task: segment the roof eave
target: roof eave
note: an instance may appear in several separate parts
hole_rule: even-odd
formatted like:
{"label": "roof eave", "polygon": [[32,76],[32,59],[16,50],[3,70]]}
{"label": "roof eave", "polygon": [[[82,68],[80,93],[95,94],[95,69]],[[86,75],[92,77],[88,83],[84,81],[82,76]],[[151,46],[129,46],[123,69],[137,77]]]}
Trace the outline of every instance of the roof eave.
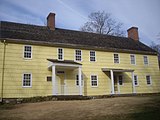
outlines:
{"label": "roof eave", "polygon": [[43,42],[41,41],[30,40],[18,39],[4,38],[0,38],[0,41],[3,42],[3,40],[6,40],[7,43],[11,43],[24,44],[38,45],[45,46],[53,46],[58,47],[62,46],[60,47],[72,48],[76,48],[78,47],[80,49],[89,49],[94,50],[92,49],[101,51],[114,52],[129,53],[141,54],[156,55],[157,55],[157,52],[143,51],[133,50],[125,49],[109,48],[94,46],[83,45],[77,44],[71,44],[61,43],[44,41]]}

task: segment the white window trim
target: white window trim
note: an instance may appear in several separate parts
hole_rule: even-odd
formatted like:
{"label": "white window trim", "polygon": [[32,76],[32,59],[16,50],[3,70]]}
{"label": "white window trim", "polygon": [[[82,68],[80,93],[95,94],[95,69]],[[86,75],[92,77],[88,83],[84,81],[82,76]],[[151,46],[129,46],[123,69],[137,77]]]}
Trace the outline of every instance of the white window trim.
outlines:
{"label": "white window trim", "polygon": [[[78,85],[77,84],[77,75],[79,74],[76,74],[75,77],[75,84],[78,88],[80,86]],[[82,75],[81,79],[83,76],[83,79],[80,81],[83,82],[81,86],[83,87],[84,86],[84,76]]]}
{"label": "white window trim", "polygon": [[[94,88],[98,87],[98,75],[94,74],[91,74],[90,77],[90,84],[92,88]],[[91,76],[97,76],[97,86],[92,86],[92,81]]]}
{"label": "white window trim", "polygon": [[[57,48],[57,60],[60,61],[64,61],[64,49],[62,48]],[[59,49],[62,49],[62,59],[59,59]]]}
{"label": "white window trim", "polygon": [[[113,63],[116,64],[120,64],[120,55],[119,53],[113,53]],[[119,62],[119,63],[115,63],[114,60],[114,54],[118,54]]]}
{"label": "white window trim", "polygon": [[[124,76],[121,74],[117,76],[118,78],[118,85],[120,86],[124,86]],[[119,84],[119,76],[122,76],[122,85]]]}
{"label": "white window trim", "polygon": [[[151,86],[152,84],[152,80],[151,75],[147,75],[145,76],[146,84],[147,86]],[[147,80],[146,77],[149,76],[150,76],[150,84],[147,84]]]}
{"label": "white window trim", "polygon": [[[96,51],[95,50],[90,50],[89,53],[89,61],[92,62],[97,62],[97,58],[96,60],[97,57],[96,56]],[[91,51],[94,52],[95,52],[95,61],[91,61],[90,56],[91,58],[90,53]]]}
{"label": "white window trim", "polygon": [[137,76],[137,85],[135,83],[135,78],[134,81],[134,85],[136,86],[140,86],[139,85],[138,75],[133,75],[136,76]]}
{"label": "white window trim", "polygon": [[[130,54],[130,64],[132,65],[136,65],[136,55],[132,54]],[[134,56],[135,64],[132,64],[131,61],[131,55],[133,55]]]}
{"label": "white window trim", "polygon": [[[23,59],[29,60],[32,59],[32,55],[33,47],[30,45],[24,45],[23,48]],[[31,58],[25,58],[24,55],[25,50],[25,46],[27,46],[31,47]]]}
{"label": "white window trim", "polygon": [[[144,55],[143,56],[143,64],[146,66],[150,65],[149,64],[149,57],[146,55]],[[147,57],[148,64],[145,64],[144,59],[145,56]]]}
{"label": "white window trim", "polygon": [[[22,74],[22,88],[31,88],[32,86],[32,73],[26,73],[28,72]],[[30,83],[31,81],[30,86],[23,86],[23,81],[24,83],[23,77],[24,79],[24,74],[30,74],[31,75],[31,79]]]}
{"label": "white window trim", "polygon": [[[82,58],[82,50],[80,49],[75,49],[74,52],[74,61],[78,62],[82,62],[83,61]],[[80,50],[81,52],[81,61],[77,60],[76,59],[76,50]]]}

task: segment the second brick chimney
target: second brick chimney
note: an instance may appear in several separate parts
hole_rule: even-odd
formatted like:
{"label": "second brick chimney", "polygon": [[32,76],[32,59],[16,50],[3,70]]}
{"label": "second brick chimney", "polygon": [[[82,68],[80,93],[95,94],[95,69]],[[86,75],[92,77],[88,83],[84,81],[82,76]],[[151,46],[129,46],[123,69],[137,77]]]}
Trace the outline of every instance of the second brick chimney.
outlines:
{"label": "second brick chimney", "polygon": [[47,25],[50,30],[55,30],[55,13],[49,13],[49,15],[47,17]]}
{"label": "second brick chimney", "polygon": [[128,38],[131,38],[136,41],[139,41],[138,28],[136,27],[132,27],[127,30],[128,34]]}

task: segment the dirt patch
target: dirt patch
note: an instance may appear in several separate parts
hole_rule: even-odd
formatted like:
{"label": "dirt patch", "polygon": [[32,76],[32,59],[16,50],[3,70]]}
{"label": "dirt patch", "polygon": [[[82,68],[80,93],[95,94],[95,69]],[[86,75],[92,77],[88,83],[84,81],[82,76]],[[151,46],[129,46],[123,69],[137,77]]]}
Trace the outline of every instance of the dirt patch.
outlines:
{"label": "dirt patch", "polygon": [[125,119],[133,120],[131,119],[135,117],[132,115],[136,115],[140,113],[144,113],[146,111],[155,111],[160,109],[160,96],[144,96],[140,97],[123,97],[111,98],[103,99],[85,100],[79,101],[81,100],[71,101],[52,101],[36,103],[32,103],[20,104],[12,106],[11,109],[3,107],[3,105],[0,106],[0,119],[23,120],[74,120],[78,120],[85,119],[89,120],[94,119],[94,120],[99,119],[97,120],[114,119]]}

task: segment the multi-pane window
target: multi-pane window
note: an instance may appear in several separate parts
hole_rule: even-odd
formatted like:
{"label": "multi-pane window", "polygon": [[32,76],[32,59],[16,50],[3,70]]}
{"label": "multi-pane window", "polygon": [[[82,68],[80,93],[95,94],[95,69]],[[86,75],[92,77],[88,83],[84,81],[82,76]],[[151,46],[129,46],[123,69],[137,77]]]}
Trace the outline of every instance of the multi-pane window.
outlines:
{"label": "multi-pane window", "polygon": [[147,75],[146,78],[147,85],[151,85],[151,76],[149,75]]}
{"label": "multi-pane window", "polygon": [[91,86],[95,87],[98,86],[98,80],[97,75],[91,75]]}
{"label": "multi-pane window", "polygon": [[80,50],[75,50],[75,60],[78,61],[82,61],[82,51]]}
{"label": "multi-pane window", "polygon": [[147,65],[148,65],[148,56],[143,56],[144,60],[144,64]]}
{"label": "multi-pane window", "polygon": [[138,86],[138,76],[136,75],[134,75],[134,85],[137,86]]}
{"label": "multi-pane window", "polygon": [[114,63],[119,63],[119,54],[114,54]]}
{"label": "multi-pane window", "polygon": [[31,87],[31,83],[32,75],[29,73],[25,73],[27,74],[23,74],[23,87]]}
{"label": "multi-pane window", "polygon": [[[76,85],[79,86],[79,75],[76,75]],[[81,86],[83,86],[83,74],[81,77]]]}
{"label": "multi-pane window", "polygon": [[136,64],[135,58],[135,55],[130,55],[131,64],[135,64],[134,65]]}
{"label": "multi-pane window", "polygon": [[96,61],[96,55],[95,51],[90,51],[90,61]]}
{"label": "multi-pane window", "polygon": [[28,45],[27,45],[25,46],[24,47],[24,58],[31,59],[32,57],[32,47]]}
{"label": "multi-pane window", "polygon": [[63,49],[62,48],[58,48],[58,52],[57,50],[58,54],[57,58],[58,56],[58,60],[63,60]]}
{"label": "multi-pane window", "polygon": [[121,74],[119,77],[119,81],[118,79],[119,82],[119,85],[123,85],[123,78]]}

